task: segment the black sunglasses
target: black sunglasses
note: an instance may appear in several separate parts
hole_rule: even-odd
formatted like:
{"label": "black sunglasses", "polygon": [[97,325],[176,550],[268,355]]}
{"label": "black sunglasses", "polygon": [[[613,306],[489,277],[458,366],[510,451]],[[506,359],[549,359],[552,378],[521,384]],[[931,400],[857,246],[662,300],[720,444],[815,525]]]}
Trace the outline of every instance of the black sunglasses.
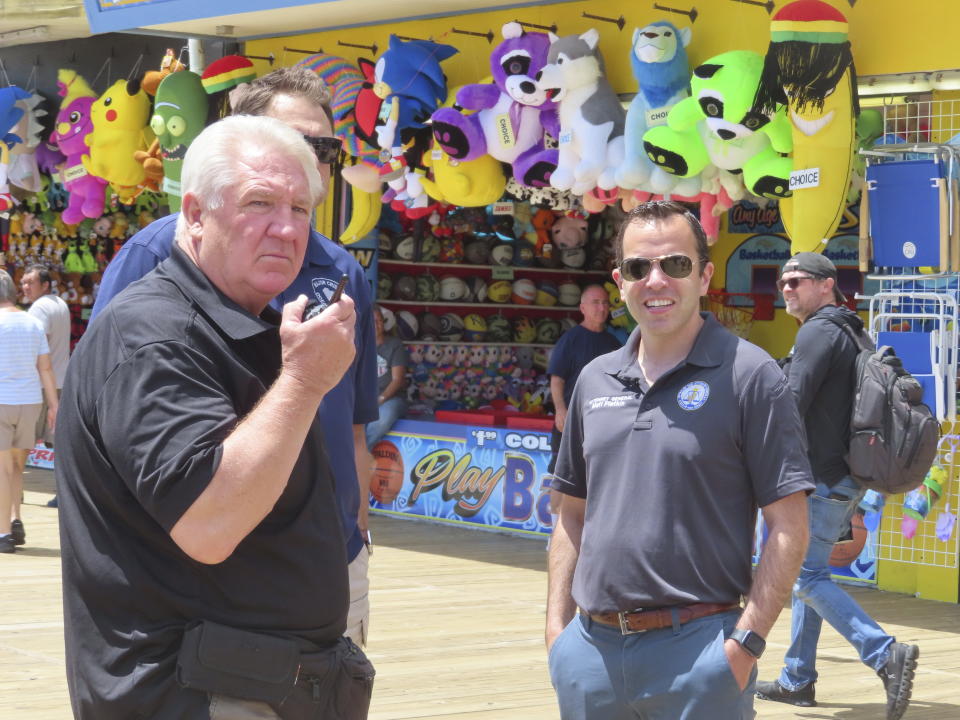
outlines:
{"label": "black sunglasses", "polygon": [[796,290],[803,281],[810,280],[816,280],[816,277],[809,275],[803,275],[805,276],[794,277],[787,279],[779,279],[776,284],[778,291],[782,292],[786,286],[787,287],[792,290]]}
{"label": "black sunglasses", "polygon": [[316,137],[303,135],[303,139],[311,146],[318,160],[322,164],[332,164],[338,159],[342,146],[342,141],[336,137]]}
{"label": "black sunglasses", "polygon": [[680,254],[674,254],[654,258],[634,257],[624,259],[620,266],[621,277],[630,282],[640,281],[647,277],[656,263],[665,274],[674,279],[682,279],[688,277],[693,270],[694,260],[687,256]]}

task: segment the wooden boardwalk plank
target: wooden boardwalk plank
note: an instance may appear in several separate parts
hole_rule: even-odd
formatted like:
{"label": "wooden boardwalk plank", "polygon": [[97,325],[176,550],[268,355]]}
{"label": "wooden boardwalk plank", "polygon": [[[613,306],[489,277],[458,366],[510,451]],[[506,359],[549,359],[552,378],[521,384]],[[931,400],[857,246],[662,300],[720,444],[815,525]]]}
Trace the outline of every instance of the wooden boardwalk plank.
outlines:
{"label": "wooden boardwalk plank", "polygon": [[[373,616],[368,651],[378,670],[370,720],[515,720],[556,720],[558,714],[548,676],[542,637],[546,580],[546,553],[542,541],[376,516],[371,521],[376,547],[371,566]],[[0,720],[63,720],[70,717],[64,670],[59,548],[56,511],[44,506],[53,493],[52,472],[27,470],[24,515],[28,544],[13,556],[0,554]],[[960,606],[854,587],[851,594],[898,640],[920,644],[921,656],[914,698],[905,720],[960,720]],[[818,707],[803,709],[757,700],[757,717],[772,720],[871,720],[885,717],[885,701],[880,680],[858,660],[851,647],[830,627],[826,627],[819,647]],[[771,635],[759,672],[762,680],[775,677],[789,639],[789,610],[785,610]]]}

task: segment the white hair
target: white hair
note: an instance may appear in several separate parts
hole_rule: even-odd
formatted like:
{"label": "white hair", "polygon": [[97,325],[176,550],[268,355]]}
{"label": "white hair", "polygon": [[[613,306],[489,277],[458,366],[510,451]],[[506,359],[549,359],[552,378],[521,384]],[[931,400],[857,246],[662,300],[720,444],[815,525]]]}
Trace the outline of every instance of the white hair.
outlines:
{"label": "white hair", "polygon": [[[324,189],[315,154],[299,133],[280,121],[270,117],[237,115],[227,117],[205,128],[192,142],[185,155],[181,175],[181,195],[191,193],[198,197],[203,210],[215,210],[223,205],[225,189],[239,183],[239,159],[249,150],[285,156],[298,162],[306,176],[312,208],[320,202]],[[177,223],[176,236],[179,240],[186,235],[187,220],[182,212]]]}
{"label": "white hair", "polygon": [[4,270],[0,269],[0,303],[8,303],[15,304],[18,298],[17,287],[11,276]]}

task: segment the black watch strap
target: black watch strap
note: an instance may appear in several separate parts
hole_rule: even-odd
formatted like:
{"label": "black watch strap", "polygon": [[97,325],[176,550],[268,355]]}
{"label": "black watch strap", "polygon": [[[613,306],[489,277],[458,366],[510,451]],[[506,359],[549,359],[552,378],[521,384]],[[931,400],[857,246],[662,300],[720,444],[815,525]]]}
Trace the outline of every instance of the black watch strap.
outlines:
{"label": "black watch strap", "polygon": [[753,657],[759,659],[765,650],[766,642],[764,638],[752,631],[739,628],[735,628],[731,633],[730,637],[741,645],[741,647]]}

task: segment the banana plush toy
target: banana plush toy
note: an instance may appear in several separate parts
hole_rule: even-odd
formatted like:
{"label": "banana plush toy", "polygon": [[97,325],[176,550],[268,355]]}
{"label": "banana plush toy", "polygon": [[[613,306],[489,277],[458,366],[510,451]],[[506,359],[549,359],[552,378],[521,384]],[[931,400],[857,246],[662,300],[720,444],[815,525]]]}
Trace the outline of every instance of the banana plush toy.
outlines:
{"label": "banana plush toy", "polygon": [[757,104],[770,112],[782,103],[787,105],[793,140],[793,166],[796,171],[807,171],[810,178],[816,173],[818,183],[812,186],[796,188],[791,197],[780,200],[780,214],[791,243],[791,252],[821,251],[838,226],[844,211],[852,167],[856,116],[859,110],[855,92],[855,73],[846,19],[841,12],[822,0],[795,0],[777,11],[771,21],[771,39],[757,96]]}

